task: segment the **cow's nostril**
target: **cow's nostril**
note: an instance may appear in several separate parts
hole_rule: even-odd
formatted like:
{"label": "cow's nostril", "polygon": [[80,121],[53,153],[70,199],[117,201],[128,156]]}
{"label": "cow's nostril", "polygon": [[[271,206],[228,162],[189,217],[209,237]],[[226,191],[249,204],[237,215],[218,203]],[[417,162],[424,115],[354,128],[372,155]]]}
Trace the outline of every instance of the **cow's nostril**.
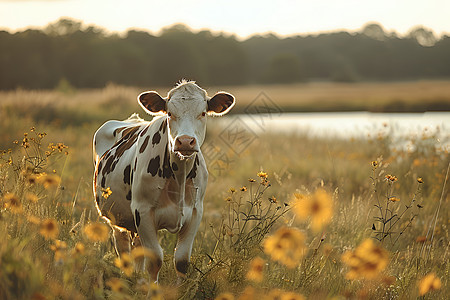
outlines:
{"label": "cow's nostril", "polygon": [[196,145],[196,140],[195,138],[191,136],[184,135],[177,138],[176,137],[175,143],[176,149],[191,150],[193,150]]}

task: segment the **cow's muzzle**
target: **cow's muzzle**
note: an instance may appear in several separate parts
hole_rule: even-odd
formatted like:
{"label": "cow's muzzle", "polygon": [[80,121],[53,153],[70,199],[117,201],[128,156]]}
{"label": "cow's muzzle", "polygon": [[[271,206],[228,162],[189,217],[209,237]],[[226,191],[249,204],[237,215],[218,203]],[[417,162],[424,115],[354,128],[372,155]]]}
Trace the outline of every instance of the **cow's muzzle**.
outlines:
{"label": "cow's muzzle", "polygon": [[176,138],[175,143],[174,151],[179,153],[184,156],[191,156],[193,153],[198,152],[197,147],[197,142],[195,138],[187,135],[183,135]]}

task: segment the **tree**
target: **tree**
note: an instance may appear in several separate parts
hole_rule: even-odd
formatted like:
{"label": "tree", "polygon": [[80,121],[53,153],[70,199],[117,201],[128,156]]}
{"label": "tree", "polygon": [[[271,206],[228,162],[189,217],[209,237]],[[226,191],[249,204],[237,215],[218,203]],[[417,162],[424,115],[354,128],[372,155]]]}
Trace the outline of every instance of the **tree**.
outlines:
{"label": "tree", "polygon": [[408,35],[408,37],[415,40],[421,45],[425,47],[430,47],[435,45],[437,41],[437,40],[433,32],[434,31],[432,31],[421,26],[420,26],[413,28]]}
{"label": "tree", "polygon": [[290,53],[283,53],[277,55],[272,58],[268,66],[268,70],[263,79],[265,82],[276,83],[292,83],[300,81],[300,63],[298,58],[294,55]]}

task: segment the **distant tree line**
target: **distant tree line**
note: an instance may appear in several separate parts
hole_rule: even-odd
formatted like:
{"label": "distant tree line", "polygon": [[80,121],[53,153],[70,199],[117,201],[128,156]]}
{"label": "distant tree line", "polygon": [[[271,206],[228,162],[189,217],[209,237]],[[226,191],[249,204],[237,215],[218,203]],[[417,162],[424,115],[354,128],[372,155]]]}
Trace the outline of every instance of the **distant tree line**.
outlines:
{"label": "distant tree line", "polygon": [[193,32],[185,26],[179,24],[165,29],[157,36],[145,31],[130,30],[123,34],[108,33],[99,28],[84,26],[81,22],[69,19],[62,19],[41,30],[29,30],[13,33],[0,30],[0,89],[31,88],[53,88],[62,82],[78,88],[89,88],[102,87],[111,82],[124,85],[143,86],[171,85],[181,78],[193,79],[204,85],[227,85],[261,83],[289,83],[318,80],[349,82],[371,80],[384,81],[450,77],[450,36],[437,39],[431,31],[420,27],[413,29],[407,37],[400,37],[392,33],[386,33],[378,24],[369,24],[357,33],[340,32],[310,36],[297,36],[282,38],[275,35],[257,35],[242,41],[231,35],[212,33],[208,31]]}

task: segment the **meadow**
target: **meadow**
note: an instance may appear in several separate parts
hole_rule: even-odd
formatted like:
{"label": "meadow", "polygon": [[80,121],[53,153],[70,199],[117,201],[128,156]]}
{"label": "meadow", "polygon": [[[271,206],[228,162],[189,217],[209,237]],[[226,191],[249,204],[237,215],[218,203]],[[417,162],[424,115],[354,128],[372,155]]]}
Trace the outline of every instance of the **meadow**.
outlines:
{"label": "meadow", "polygon": [[[126,118],[135,111],[144,117],[134,98],[142,89],[110,85],[101,90],[76,90],[66,85],[53,91],[21,90],[0,93],[0,254],[0,299],[144,299],[149,292],[153,299],[446,299],[449,294],[449,162],[448,149],[436,146],[436,137],[424,131],[420,138],[410,138],[414,146],[408,151],[398,148],[389,131],[374,132],[371,139],[320,139],[302,135],[264,134],[242,139],[248,143],[233,146],[219,138],[223,131],[211,119],[203,148],[210,173],[204,206],[203,220],[196,238],[187,279],[177,286],[173,263],[174,235],[162,230],[159,238],[166,254],[158,285],[147,284],[146,275],[133,270],[132,266],[140,253],[118,259],[112,247],[109,230],[96,214],[92,192],[92,135],[105,120]],[[208,89],[210,94],[220,89],[234,93],[238,102],[237,111],[243,111],[262,90],[282,108],[321,107],[373,107],[397,99],[402,107],[417,107],[424,102],[447,102],[449,82],[420,82],[416,83],[341,85],[325,84],[285,86],[219,87]],[[168,89],[157,89],[162,95]]]}

